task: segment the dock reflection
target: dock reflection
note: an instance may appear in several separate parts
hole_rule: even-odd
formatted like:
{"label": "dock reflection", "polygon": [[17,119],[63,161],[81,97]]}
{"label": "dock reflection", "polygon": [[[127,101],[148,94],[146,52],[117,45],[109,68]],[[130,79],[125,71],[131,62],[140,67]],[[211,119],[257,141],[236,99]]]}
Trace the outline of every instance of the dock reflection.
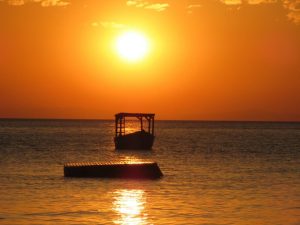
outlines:
{"label": "dock reflection", "polygon": [[148,224],[147,219],[147,215],[145,212],[145,206],[146,200],[145,195],[143,190],[133,189],[130,190],[126,189],[121,189],[114,192],[114,197],[113,208],[116,213],[117,213],[118,217],[114,222],[115,224],[128,225],[141,225]]}

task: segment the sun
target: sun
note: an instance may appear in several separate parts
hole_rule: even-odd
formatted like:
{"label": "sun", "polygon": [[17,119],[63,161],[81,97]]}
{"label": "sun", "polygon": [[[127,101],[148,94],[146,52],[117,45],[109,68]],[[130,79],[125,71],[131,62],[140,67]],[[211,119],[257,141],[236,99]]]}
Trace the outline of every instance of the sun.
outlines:
{"label": "sun", "polygon": [[142,60],[149,52],[149,42],[147,38],[142,33],[135,31],[126,31],[116,38],[116,50],[119,56],[123,59],[129,62],[136,62]]}

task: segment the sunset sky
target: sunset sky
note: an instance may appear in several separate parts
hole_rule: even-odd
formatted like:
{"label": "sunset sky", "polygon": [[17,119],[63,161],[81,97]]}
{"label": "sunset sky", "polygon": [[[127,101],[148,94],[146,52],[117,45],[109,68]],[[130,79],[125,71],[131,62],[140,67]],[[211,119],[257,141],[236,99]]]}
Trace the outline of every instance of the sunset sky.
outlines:
{"label": "sunset sky", "polygon": [[[71,1],[49,0],[0,0],[0,118],[52,118],[113,119],[115,113],[124,111],[133,112],[155,112],[158,119],[215,120],[259,120],[300,121],[300,0],[265,0],[220,0],[151,1],[83,0]],[[129,61],[121,57],[116,47],[118,38],[128,31],[137,32],[147,39],[148,50],[144,57],[136,61]]]}

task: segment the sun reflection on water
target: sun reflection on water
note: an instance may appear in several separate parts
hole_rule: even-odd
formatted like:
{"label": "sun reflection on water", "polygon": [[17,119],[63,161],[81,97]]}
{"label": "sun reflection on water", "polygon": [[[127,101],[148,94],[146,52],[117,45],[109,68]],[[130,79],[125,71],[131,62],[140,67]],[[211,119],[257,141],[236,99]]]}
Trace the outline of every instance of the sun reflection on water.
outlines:
{"label": "sun reflection on water", "polygon": [[144,191],[142,190],[135,190],[121,189],[123,190],[118,190],[114,192],[114,196],[115,195],[113,204],[114,210],[117,214],[119,218],[114,221],[115,224],[128,225],[139,225],[148,224],[147,219],[147,215],[144,211],[145,205],[144,207],[146,200],[145,201]]}
{"label": "sun reflection on water", "polygon": [[124,156],[126,157],[122,157],[120,160],[120,163],[135,164],[143,163],[147,163],[149,161],[144,160],[134,156]]}

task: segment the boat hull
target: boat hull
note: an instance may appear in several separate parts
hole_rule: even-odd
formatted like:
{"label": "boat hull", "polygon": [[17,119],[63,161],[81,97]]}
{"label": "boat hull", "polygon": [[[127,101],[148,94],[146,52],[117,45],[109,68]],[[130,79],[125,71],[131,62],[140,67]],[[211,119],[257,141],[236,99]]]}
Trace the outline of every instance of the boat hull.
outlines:
{"label": "boat hull", "polygon": [[115,137],[114,141],[115,143],[115,148],[118,149],[135,149],[135,150],[139,149],[143,150],[152,149],[153,144],[154,140],[155,137],[153,135],[146,132],[136,132],[134,133],[121,136]]}

